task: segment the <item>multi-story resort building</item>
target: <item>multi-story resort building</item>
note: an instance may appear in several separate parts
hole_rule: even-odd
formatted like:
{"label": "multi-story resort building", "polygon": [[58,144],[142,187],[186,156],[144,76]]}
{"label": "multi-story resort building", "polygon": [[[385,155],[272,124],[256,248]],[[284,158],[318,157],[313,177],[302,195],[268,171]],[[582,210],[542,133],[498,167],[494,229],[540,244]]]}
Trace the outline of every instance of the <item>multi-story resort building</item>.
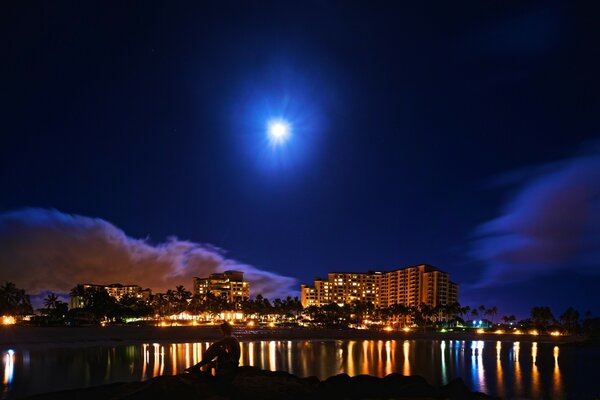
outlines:
{"label": "multi-story resort building", "polygon": [[211,274],[206,278],[194,278],[193,285],[193,294],[204,297],[211,293],[216,297],[225,299],[229,302],[234,303],[238,303],[248,299],[250,294],[250,283],[243,280],[243,272],[239,271],[226,271],[222,273],[215,273]]}
{"label": "multi-story resort building", "polygon": [[[92,289],[93,290],[104,290],[112,297],[119,301],[121,301],[123,297],[128,296],[146,302],[150,300],[151,294],[151,289],[143,289],[138,285],[124,285],[116,283],[116,284],[105,285],[91,284],[81,284],[84,290]],[[80,296],[71,296],[69,307],[72,308],[80,308],[85,306],[83,298]]]}
{"label": "multi-story resort building", "polygon": [[353,272],[330,272],[327,280],[316,278],[313,286],[301,284],[301,302],[304,307],[314,305],[319,307],[328,303],[347,304],[357,300],[373,303],[375,307],[388,307],[395,304],[399,304],[407,306],[417,306],[424,304],[434,307],[438,305],[447,305],[458,301],[458,285],[450,281],[448,274],[430,265],[424,264],[385,272],[370,271],[365,273]]}

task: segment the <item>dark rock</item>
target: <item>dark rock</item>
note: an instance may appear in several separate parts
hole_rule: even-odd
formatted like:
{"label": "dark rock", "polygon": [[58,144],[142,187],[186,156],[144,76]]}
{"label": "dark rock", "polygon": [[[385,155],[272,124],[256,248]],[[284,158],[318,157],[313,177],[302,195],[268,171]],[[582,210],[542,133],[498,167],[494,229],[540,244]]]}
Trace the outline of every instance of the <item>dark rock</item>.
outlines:
{"label": "dark rock", "polygon": [[440,388],[441,393],[447,398],[454,400],[454,399],[459,400],[466,399],[464,400],[473,399],[489,399],[493,397],[477,392],[471,392],[462,379],[456,378]]}
{"label": "dark rock", "polygon": [[68,399],[103,400],[198,399],[215,400],[238,399],[261,399],[265,400],[286,399],[328,399],[422,399],[426,398],[437,399],[490,399],[484,394],[470,392],[462,380],[457,379],[440,388],[429,385],[424,378],[417,376],[404,376],[397,374],[391,374],[383,378],[366,375],[351,377],[346,374],[340,374],[321,381],[315,377],[302,378],[283,371],[267,371],[252,367],[240,367],[232,381],[224,382],[205,373],[182,374],[174,376],[160,376],[144,382],[119,383],[90,388],[72,390],[33,396],[28,399],[41,400]]}

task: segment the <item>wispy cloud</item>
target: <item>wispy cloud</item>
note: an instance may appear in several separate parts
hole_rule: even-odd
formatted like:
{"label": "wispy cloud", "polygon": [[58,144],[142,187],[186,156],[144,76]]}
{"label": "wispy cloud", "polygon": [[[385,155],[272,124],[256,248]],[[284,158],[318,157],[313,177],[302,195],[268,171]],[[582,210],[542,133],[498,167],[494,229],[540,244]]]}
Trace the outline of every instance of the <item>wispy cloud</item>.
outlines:
{"label": "wispy cloud", "polygon": [[516,185],[517,189],[513,197],[504,207],[500,215],[478,227],[471,254],[486,266],[484,277],[478,286],[485,286],[530,280],[539,277],[567,271],[584,274],[600,274],[600,150],[596,143],[589,146],[586,153],[560,162],[538,166],[512,174],[502,183]]}
{"label": "wispy cloud", "polygon": [[296,279],[270,272],[226,258],[225,252],[213,246],[169,237],[164,243],[152,244],[148,240],[131,238],[116,226],[102,219],[64,213],[60,211],[36,208],[28,208],[0,214],[0,281],[12,281],[34,294],[47,290],[67,292],[78,283],[112,283],[137,284],[158,291],[164,291],[177,285],[183,285],[190,290],[194,276],[204,277],[211,273],[234,269],[244,271],[246,279],[250,281],[252,296],[260,293],[269,298],[286,296],[295,290]]}

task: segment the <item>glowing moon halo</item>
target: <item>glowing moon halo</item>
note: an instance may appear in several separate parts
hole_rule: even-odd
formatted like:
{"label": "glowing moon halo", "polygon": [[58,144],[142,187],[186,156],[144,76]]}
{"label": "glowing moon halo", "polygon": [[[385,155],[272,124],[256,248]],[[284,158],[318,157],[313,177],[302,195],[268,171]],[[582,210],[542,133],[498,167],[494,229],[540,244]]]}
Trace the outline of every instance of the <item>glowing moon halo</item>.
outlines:
{"label": "glowing moon halo", "polygon": [[267,127],[267,133],[269,141],[273,146],[278,146],[283,144],[290,138],[292,131],[291,126],[289,122],[285,120],[280,118],[268,120]]}

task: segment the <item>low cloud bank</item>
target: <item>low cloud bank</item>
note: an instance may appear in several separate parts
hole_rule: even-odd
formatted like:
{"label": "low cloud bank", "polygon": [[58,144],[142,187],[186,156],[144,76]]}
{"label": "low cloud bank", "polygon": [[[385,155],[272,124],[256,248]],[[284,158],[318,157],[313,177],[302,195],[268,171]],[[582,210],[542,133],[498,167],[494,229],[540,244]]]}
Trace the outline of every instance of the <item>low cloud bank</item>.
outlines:
{"label": "low cloud bank", "polygon": [[594,275],[596,280],[600,270],[600,148],[599,143],[594,143],[586,153],[563,161],[527,169],[502,180],[504,185],[515,185],[516,190],[510,201],[503,207],[501,215],[479,226],[476,231],[476,237],[472,247],[472,255],[486,266],[483,279],[477,286],[481,287],[527,281],[540,277],[568,272]]}
{"label": "low cloud bank", "polygon": [[245,279],[251,282],[252,297],[260,293],[269,298],[284,297],[295,291],[296,279],[270,272],[226,258],[224,251],[212,246],[170,237],[163,243],[155,245],[144,239],[137,239],[127,236],[123,230],[102,219],[64,213],[52,209],[28,208],[19,210],[0,213],[0,282],[11,281],[32,293],[39,293],[48,290],[65,293],[79,283],[93,283],[108,284],[112,283],[135,284],[160,292],[181,284],[191,290],[193,277],[203,277],[215,272],[222,272],[226,270],[239,270],[245,272]]}

